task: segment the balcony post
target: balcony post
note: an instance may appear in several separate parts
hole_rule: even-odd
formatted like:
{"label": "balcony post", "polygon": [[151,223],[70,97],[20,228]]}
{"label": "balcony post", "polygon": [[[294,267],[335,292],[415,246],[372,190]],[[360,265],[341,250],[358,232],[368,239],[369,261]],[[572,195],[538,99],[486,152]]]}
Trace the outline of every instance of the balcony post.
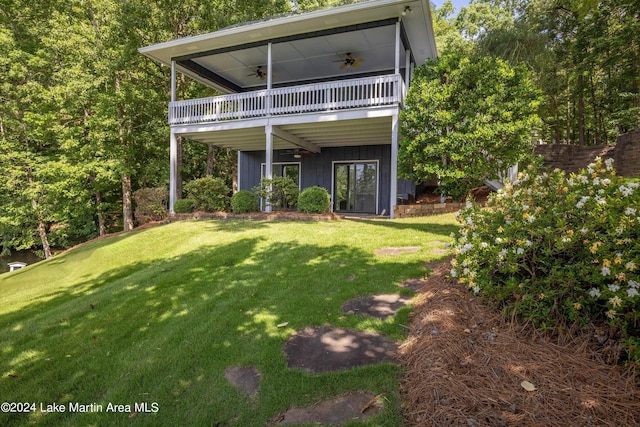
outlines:
{"label": "balcony post", "polygon": [[[273,149],[273,128],[271,124],[265,126],[266,141],[265,160],[265,178],[272,180]],[[271,212],[271,207],[269,203],[265,201],[264,210],[266,212]]]}
{"label": "balcony post", "polygon": [[391,154],[390,187],[390,218],[394,219],[394,209],[397,203],[398,167],[398,134],[399,130],[398,125],[399,120],[397,111],[392,116]]}
{"label": "balcony post", "polygon": [[177,192],[177,165],[178,151],[177,136],[172,130],[170,133],[170,175],[169,198],[169,210],[170,214],[174,214],[174,205],[176,200]]}

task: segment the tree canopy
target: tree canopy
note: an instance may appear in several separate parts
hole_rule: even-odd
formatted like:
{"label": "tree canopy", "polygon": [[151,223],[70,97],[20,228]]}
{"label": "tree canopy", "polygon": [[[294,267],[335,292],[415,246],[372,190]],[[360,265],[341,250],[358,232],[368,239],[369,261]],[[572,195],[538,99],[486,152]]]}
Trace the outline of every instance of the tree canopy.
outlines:
{"label": "tree canopy", "polygon": [[532,131],[536,128],[538,119],[536,113],[540,97],[525,67],[514,67],[496,57],[451,53],[417,68],[406,101],[406,109],[401,112],[401,132],[403,137],[399,153],[399,169],[403,176],[421,181],[437,176],[448,194],[462,197],[468,188],[479,181],[496,178],[501,172],[521,161],[531,150]]}

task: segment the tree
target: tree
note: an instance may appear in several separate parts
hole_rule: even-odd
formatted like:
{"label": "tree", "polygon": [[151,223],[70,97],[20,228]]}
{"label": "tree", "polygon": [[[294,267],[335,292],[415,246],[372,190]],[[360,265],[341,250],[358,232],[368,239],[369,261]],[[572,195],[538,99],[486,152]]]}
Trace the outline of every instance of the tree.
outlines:
{"label": "tree", "polygon": [[[531,138],[538,121],[536,113],[540,100],[539,91],[534,87],[526,69],[522,67],[513,67],[496,57],[450,54],[431,61],[417,69],[406,102],[407,108],[401,112],[401,126],[402,139],[399,152],[399,171],[402,176],[419,181],[429,180],[436,174],[450,195],[463,196],[469,188],[479,181],[495,178],[509,167],[525,159],[532,151]],[[452,194],[452,188],[459,188],[458,194]]]}

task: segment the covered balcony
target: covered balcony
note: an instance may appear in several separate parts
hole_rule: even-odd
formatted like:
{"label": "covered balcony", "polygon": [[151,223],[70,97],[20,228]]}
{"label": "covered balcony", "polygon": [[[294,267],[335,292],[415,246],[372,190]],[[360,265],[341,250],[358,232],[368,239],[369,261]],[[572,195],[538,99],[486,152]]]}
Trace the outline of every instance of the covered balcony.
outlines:
{"label": "covered balcony", "polygon": [[171,102],[169,106],[169,125],[186,125],[212,123],[230,120],[248,119],[305,113],[324,112],[401,104],[407,87],[399,74],[386,75],[351,79],[245,92],[212,97]]}

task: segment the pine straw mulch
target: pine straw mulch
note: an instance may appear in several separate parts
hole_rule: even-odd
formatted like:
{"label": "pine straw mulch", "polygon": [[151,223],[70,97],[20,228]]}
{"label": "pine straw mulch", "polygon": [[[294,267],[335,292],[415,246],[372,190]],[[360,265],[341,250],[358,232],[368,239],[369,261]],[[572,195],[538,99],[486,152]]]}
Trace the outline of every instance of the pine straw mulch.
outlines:
{"label": "pine straw mulch", "polygon": [[[423,426],[640,426],[640,389],[634,382],[634,370],[606,364],[601,353],[591,344],[593,333],[585,332],[566,341],[541,336],[529,327],[503,321],[498,313],[468,293],[464,286],[445,277],[451,268],[448,261],[438,266],[415,299],[409,339],[400,349],[402,362],[406,367],[401,386],[404,403],[404,416],[409,424]],[[536,391],[526,391],[521,384],[525,380],[535,385]]]}

